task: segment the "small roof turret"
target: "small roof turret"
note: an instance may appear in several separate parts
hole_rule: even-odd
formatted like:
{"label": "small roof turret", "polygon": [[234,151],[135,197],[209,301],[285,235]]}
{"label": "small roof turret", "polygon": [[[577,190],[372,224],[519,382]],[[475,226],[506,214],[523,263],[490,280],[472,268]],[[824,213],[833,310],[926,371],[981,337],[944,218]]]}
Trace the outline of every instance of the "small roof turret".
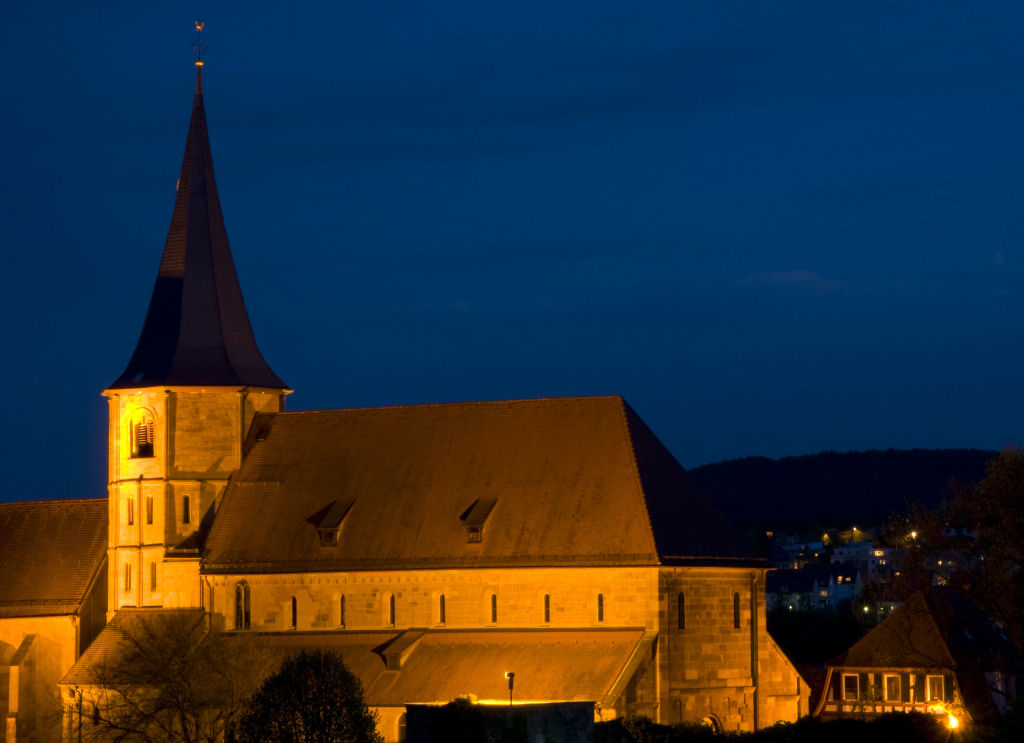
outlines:
{"label": "small roof turret", "polygon": [[126,369],[108,389],[119,389],[156,386],[243,386],[288,389],[263,360],[254,338],[230,251],[216,186],[203,101],[201,62],[197,62],[197,77],[193,108],[170,228],[141,336]]}

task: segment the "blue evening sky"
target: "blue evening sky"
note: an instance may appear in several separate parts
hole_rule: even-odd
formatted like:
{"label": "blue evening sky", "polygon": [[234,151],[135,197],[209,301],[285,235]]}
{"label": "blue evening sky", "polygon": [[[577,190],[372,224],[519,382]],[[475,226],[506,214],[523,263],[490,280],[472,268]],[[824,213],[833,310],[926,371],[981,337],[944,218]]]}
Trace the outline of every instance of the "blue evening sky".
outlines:
{"label": "blue evening sky", "polygon": [[290,409],[338,408],[488,399],[622,394],[687,467],[738,456],[895,447],[998,447],[1019,439],[1024,419],[1024,136],[1024,2],[759,0],[275,3],[20,3],[5,7],[0,256],[6,425],[0,427],[6,501],[105,494],[106,403],[98,393],[121,373],[138,338],[168,226],[192,101],[192,20],[206,20],[205,97],[218,184],[235,259],[259,346],[273,369],[295,389]]}

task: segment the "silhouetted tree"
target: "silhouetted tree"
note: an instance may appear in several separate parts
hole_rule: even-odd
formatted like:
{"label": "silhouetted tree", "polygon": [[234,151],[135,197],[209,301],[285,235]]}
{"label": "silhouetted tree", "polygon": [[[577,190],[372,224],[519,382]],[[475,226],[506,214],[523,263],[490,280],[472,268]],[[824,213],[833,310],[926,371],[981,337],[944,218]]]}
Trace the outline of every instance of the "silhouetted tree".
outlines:
{"label": "silhouetted tree", "polygon": [[81,740],[120,743],[148,743],[155,740],[170,743],[222,743],[244,704],[268,669],[269,657],[259,639],[251,635],[235,636],[209,632],[202,611],[127,612],[108,625],[87,678],[82,680],[83,695],[79,718],[73,722]]}
{"label": "silhouetted tree", "polygon": [[333,652],[318,651],[305,651],[284,661],[279,670],[266,679],[249,701],[239,721],[237,736],[239,743],[384,743],[376,729],[377,715],[368,709],[363,699],[363,690],[359,680],[345,665],[341,657]]}

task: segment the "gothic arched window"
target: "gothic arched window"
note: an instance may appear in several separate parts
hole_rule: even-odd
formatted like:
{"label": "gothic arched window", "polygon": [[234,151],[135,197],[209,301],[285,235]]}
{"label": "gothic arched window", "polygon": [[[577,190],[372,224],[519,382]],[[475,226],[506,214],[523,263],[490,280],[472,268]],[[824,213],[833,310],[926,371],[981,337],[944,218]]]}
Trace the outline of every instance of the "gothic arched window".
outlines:
{"label": "gothic arched window", "polygon": [[396,623],[396,612],[395,597],[392,593],[389,598],[389,626],[394,627]]}
{"label": "gothic arched window", "polygon": [[131,590],[131,564],[124,564],[124,591],[127,592]]}
{"label": "gothic arched window", "polygon": [[490,623],[497,623],[497,599],[496,594],[492,593],[490,597]]}
{"label": "gothic arched window", "polygon": [[604,599],[603,594],[599,593],[597,596],[597,622],[604,622]]}
{"label": "gothic arched window", "polygon": [[245,630],[250,629],[250,587],[246,582],[241,582],[235,586],[235,630]]}
{"label": "gothic arched window", "polygon": [[129,419],[129,458],[150,458],[154,456],[154,423],[151,415],[146,410],[136,410]]}
{"label": "gothic arched window", "polygon": [[550,595],[545,593],[543,600],[543,619],[544,623],[550,623]]}
{"label": "gothic arched window", "polygon": [[446,600],[444,594],[439,595],[439,624],[444,625],[446,621]]}

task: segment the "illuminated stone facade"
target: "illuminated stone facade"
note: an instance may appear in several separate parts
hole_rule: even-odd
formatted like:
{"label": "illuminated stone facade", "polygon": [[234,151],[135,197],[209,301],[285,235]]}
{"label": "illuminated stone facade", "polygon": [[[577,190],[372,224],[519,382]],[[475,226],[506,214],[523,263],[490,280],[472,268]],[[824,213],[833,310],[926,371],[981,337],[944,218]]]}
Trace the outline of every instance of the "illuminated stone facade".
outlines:
{"label": "illuminated stone facade", "polygon": [[[240,465],[243,437],[257,412],[280,411],[283,402],[281,390],[172,387],[151,389],[107,391],[109,406],[109,519],[110,529],[108,603],[110,613],[123,606],[199,607],[199,551],[192,539],[205,519],[211,519],[215,504],[233,471]],[[151,440],[141,454],[132,441],[133,428],[140,420],[152,427]]]}
{"label": "illuminated stone facade", "polygon": [[[765,631],[764,577],[767,569],[622,398],[525,401],[351,411],[283,412],[286,389],[256,350],[228,248],[210,161],[200,80],[169,238],[141,338],[127,369],[109,389],[109,610],[156,607],[206,610],[214,632],[265,632],[283,653],[307,647],[335,648],[360,677],[386,740],[400,740],[405,703],[438,703],[466,693],[497,702],[505,696],[503,671],[516,670],[520,701],[592,700],[601,719],[642,713],[662,722],[705,721],[730,730],[748,730],[807,714],[808,689]],[[68,682],[64,698],[72,699],[77,690]]]}

